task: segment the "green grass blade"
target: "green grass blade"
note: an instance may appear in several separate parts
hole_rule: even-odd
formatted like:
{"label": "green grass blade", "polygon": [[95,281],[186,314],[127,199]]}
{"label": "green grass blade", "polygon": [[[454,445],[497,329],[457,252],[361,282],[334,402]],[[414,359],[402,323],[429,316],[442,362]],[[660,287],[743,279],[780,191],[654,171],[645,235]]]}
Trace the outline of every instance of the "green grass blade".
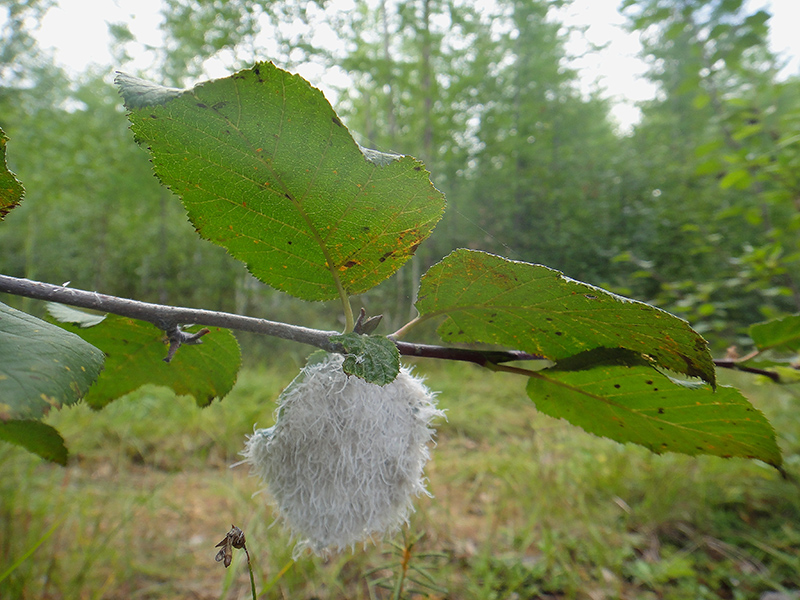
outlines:
{"label": "green grass blade", "polygon": [[0,582],[4,581],[9,576],[45,542],[49,539],[58,527],[66,520],[63,518],[52,525],[50,529],[28,550],[21,556],[4,572],[0,576]]}

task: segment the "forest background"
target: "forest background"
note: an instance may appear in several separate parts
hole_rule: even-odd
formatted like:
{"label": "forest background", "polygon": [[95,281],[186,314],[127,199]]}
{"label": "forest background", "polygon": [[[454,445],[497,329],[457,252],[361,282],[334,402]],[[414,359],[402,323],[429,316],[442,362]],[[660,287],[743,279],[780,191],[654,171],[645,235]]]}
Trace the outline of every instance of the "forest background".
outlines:
{"label": "forest background", "polygon": [[[163,47],[148,48],[163,84],[181,87],[199,79],[210,58],[227,61],[232,71],[264,58],[287,68],[310,62],[347,72],[351,83],[339,90],[335,108],[364,146],[421,157],[449,201],[446,216],[408,268],[360,299],[371,314],[381,312],[392,326],[407,319],[419,274],[454,247],[478,248],[557,268],[569,276],[652,303],[688,319],[718,353],[739,342],[748,324],[800,310],[800,180],[798,176],[800,89],[796,75],[778,80],[782,64],[767,46],[768,13],[747,11],[742,1],[641,0],[623,3],[629,28],[640,33],[656,98],[641,105],[642,120],[623,135],[609,116],[610,102],[599,92],[583,92],[565,49],[567,30],[551,16],[565,2],[503,0],[479,9],[473,3],[420,0],[413,2],[356,2],[352,12],[325,11],[324,3],[167,0],[163,3]],[[181,208],[152,176],[146,154],[133,144],[119,97],[109,82],[111,67],[68,76],[36,43],[34,31],[53,1],[4,2],[9,15],[0,40],[0,114],[10,139],[8,163],[27,187],[27,198],[0,229],[0,270],[5,273],[163,303],[190,305],[329,327],[332,313],[323,304],[304,308],[256,281],[222,250],[197,239]],[[136,41],[125,24],[110,24],[118,68],[124,70]],[[310,33],[324,24],[340,38],[336,50],[313,46]],[[267,31],[277,53],[266,57],[254,43]]]}
{"label": "forest background", "polygon": [[[354,302],[385,318],[388,332],[408,320],[419,275],[455,247],[476,248],[560,269],[568,276],[651,303],[684,317],[710,341],[715,357],[733,345],[750,350],[749,324],[800,311],[800,84],[768,47],[769,15],[738,0],[628,0],[621,5],[630,30],[640,34],[656,98],[641,105],[642,119],[629,131],[619,132],[606,95],[583,90],[566,49],[567,30],[553,16],[561,0],[496,0],[487,8],[465,0],[356,0],[348,13],[326,10],[324,3],[215,0],[163,0],[163,45],[150,47],[146,78],[181,88],[203,78],[210,60],[223,61],[231,72],[265,59],[290,70],[308,62],[348,74],[349,83],[338,90],[334,108],[364,146],[421,157],[448,201],[446,215],[407,268]],[[797,589],[800,506],[795,486],[754,463],[664,456],[594,438],[538,414],[523,394],[482,373],[441,366],[435,385],[449,409],[430,474],[435,500],[421,502],[413,523],[433,550],[446,550],[453,575],[440,576],[455,598],[508,597],[750,598],[769,590]],[[363,576],[381,562],[381,547],[327,564],[303,560],[284,572],[292,546],[276,527],[246,473],[228,471],[254,421],[261,421],[309,348],[264,337],[241,335],[246,368],[230,397],[202,411],[165,390],[142,390],[96,414],[79,407],[50,415],[68,435],[73,458],[68,469],[46,465],[3,444],[0,556],[18,568],[0,590],[13,597],[156,597],[218,597],[219,584],[245,598],[250,584],[231,587],[234,576],[207,568],[230,518],[247,523],[248,545],[259,550],[258,589],[267,590],[277,579],[287,597],[305,586],[306,597],[372,597]],[[0,223],[0,269],[2,273],[149,301],[229,311],[326,329],[336,328],[340,306],[299,302],[258,282],[221,248],[197,238],[178,200],[154,178],[146,153],[134,143],[119,95],[111,84],[114,69],[128,70],[139,41],[123,24],[111,24],[116,65],[67,74],[36,42],[36,28],[55,0],[2,0],[8,16],[0,36],[0,125],[8,135],[8,164],[26,186],[26,199]],[[798,464],[797,396],[736,379],[775,424],[789,467]],[[326,25],[341,41],[334,50],[312,44],[311,32]],[[41,303],[6,295],[4,302],[41,315]],[[275,49],[268,56],[257,43],[266,33]],[[44,544],[29,561],[14,562],[37,544]]]}

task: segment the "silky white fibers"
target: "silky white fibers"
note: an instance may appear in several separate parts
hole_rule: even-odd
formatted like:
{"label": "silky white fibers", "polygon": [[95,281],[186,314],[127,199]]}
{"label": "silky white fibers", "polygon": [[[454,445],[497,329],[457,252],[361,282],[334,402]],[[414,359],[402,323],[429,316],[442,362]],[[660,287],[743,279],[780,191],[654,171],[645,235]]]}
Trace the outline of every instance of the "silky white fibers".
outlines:
{"label": "silky white fibers", "polygon": [[393,382],[379,387],[342,371],[343,356],[329,354],[324,360],[307,366],[281,395],[275,425],[268,429],[258,429],[247,440],[244,455],[256,474],[260,475],[278,505],[280,517],[300,542],[297,551],[309,546],[316,553],[342,550],[375,535],[396,530],[408,517],[414,497],[426,492],[422,471],[429,457],[428,445],[435,431],[430,426],[432,419],[443,414],[436,406],[434,394],[404,366]]}

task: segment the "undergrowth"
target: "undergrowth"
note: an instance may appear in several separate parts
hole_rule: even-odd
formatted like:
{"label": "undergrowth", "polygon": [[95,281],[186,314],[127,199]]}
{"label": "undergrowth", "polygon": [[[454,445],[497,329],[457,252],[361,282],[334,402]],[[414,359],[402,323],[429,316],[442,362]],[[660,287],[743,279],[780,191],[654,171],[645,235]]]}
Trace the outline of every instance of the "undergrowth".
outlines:
{"label": "undergrowth", "polygon": [[[764,465],[746,461],[650,454],[643,449],[593,437],[565,423],[539,414],[524,394],[524,382],[490,374],[467,365],[423,364],[416,367],[440,393],[440,406],[448,411],[426,472],[434,499],[419,498],[408,528],[391,540],[325,559],[305,556],[292,563],[293,542],[274,522],[274,513],[245,466],[235,467],[246,433],[271,424],[275,398],[291,378],[290,369],[246,370],[230,397],[203,410],[161,388],[145,388],[93,415],[85,405],[63,410],[48,417],[65,435],[72,453],[68,468],[54,466],[5,444],[0,449],[0,598],[100,599],[199,598],[251,598],[249,577],[242,552],[235,552],[229,570],[214,562],[215,544],[234,522],[246,533],[258,591],[266,598],[330,598],[365,599],[398,597],[467,599],[610,598],[757,598],[762,591],[800,589],[800,488]],[[789,474],[800,477],[800,399],[788,388],[761,386],[741,376],[736,382],[777,427]]]}

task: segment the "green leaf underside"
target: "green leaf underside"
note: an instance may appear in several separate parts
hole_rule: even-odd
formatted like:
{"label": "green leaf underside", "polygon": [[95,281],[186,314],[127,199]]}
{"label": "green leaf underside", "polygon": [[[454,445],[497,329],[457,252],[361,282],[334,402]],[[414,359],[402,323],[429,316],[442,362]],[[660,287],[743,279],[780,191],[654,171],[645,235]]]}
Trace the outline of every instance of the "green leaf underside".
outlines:
{"label": "green leaf underside", "polygon": [[625,348],[646,355],[657,364],[674,372],[703,379],[713,385],[715,381],[714,365],[705,340],[682,319],[649,305],[618,296],[596,287],[569,279],[557,271],[540,265],[514,261],[483,252],[461,249],[453,252],[431,268],[423,277],[416,306],[422,316],[447,315],[437,331],[444,341],[455,343],[488,343],[526,351],[556,361],[596,348]]}
{"label": "green leaf underside", "polygon": [[[306,300],[326,300],[339,297],[338,282],[349,295],[364,292],[389,277],[410,257],[440,219],[444,206],[444,196],[434,188],[421,162],[411,158],[360,150],[321,92],[302,79],[266,62],[229,77],[204,83],[179,94],[167,88],[161,96],[151,91],[137,96],[139,81],[126,76],[118,78],[137,140],[151,150],[156,176],[182,198],[191,221],[203,237],[228,249],[233,256],[245,262],[253,275],[270,285]],[[159,100],[156,104],[140,106],[143,98]]]}
{"label": "green leaf underside", "polygon": [[65,305],[53,302],[47,302],[47,312],[52,318],[61,323],[71,323],[85,328],[97,325],[103,321],[107,315],[103,313],[88,312]]}
{"label": "green leaf underside", "polygon": [[762,323],[755,324],[750,327],[749,334],[760,351],[772,349],[796,352],[800,349],[800,315],[794,315],[777,319]]}
{"label": "green leaf underside", "polygon": [[675,452],[691,455],[708,454],[723,457],[737,457],[758,459],[777,467],[783,462],[773,430],[766,418],[735,389],[721,386],[714,391],[707,385],[676,385],[676,381],[648,366],[604,366],[586,370],[571,371],[547,370],[528,380],[527,392],[539,411],[557,418],[562,418],[590,433],[620,442],[639,444],[656,453]]}
{"label": "green leaf underside", "polygon": [[0,422],[0,440],[18,445],[43,458],[61,465],[66,465],[68,452],[63,439],[56,429],[42,422],[33,420],[16,420],[5,422]]}
{"label": "green leaf underside", "polygon": [[[100,408],[146,384],[161,385],[172,389],[176,394],[193,396],[199,406],[207,406],[216,398],[223,398],[234,385],[241,361],[238,343],[230,331],[213,327],[202,339],[202,344],[181,347],[170,363],[163,362],[169,348],[165,333],[149,323],[109,314],[104,321],[97,326],[86,328],[65,323],[65,328],[79,335],[102,350],[106,355],[106,368],[84,400],[94,408]],[[199,326],[185,328],[189,332],[200,330]]]}
{"label": "green leaf underside", "polygon": [[381,386],[393,382],[399,372],[400,364],[400,356],[396,345],[390,340],[382,336],[372,336],[351,333],[332,337],[331,342],[342,344],[346,353],[343,368],[345,373],[359,377],[367,381]]}
{"label": "green leaf underside", "polygon": [[24,191],[22,184],[18,181],[14,174],[8,169],[6,161],[6,146],[8,139],[2,129],[0,129],[0,220],[4,219],[5,215],[21,201]]}
{"label": "green leaf underside", "polygon": [[74,404],[85,395],[103,367],[103,353],[80,338],[56,326],[0,303],[0,421],[37,419],[48,413],[51,409]]}

